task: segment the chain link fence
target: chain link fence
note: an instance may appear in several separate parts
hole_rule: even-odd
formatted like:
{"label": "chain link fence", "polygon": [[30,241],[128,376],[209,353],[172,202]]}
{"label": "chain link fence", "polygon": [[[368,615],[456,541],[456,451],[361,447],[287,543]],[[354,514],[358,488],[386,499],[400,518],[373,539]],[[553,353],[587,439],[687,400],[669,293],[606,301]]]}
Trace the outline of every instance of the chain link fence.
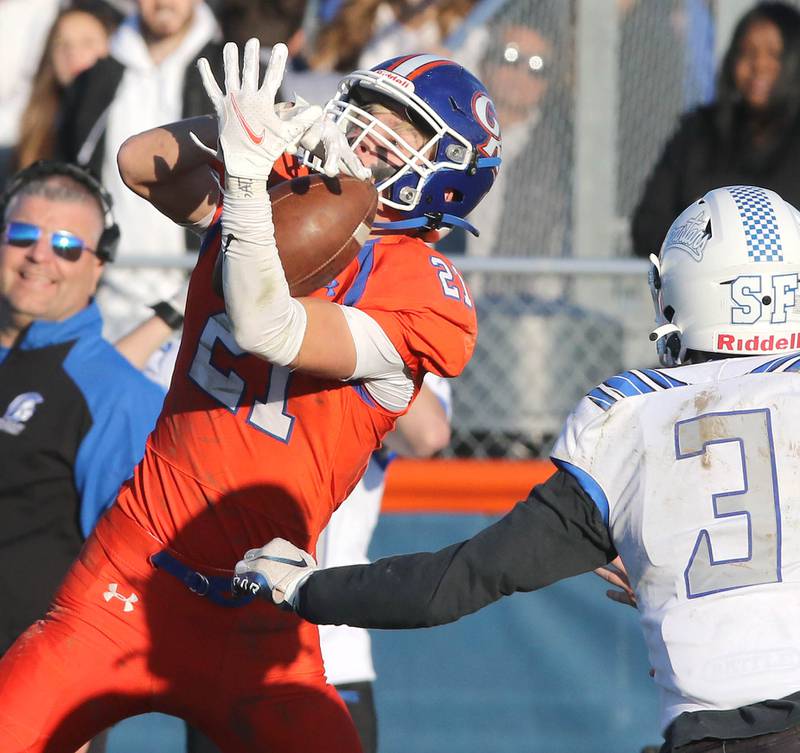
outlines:
{"label": "chain link fence", "polygon": [[586,392],[619,371],[656,365],[655,349],[647,337],[653,325],[652,303],[646,282],[647,266],[643,261],[625,260],[596,261],[578,260],[461,259],[461,266],[473,292],[479,320],[479,333],[474,356],[462,375],[453,381],[453,439],[445,456],[516,459],[546,457],[567,415]]}
{"label": "chain link fence", "polygon": [[[479,332],[474,355],[462,375],[452,381],[453,395],[452,443],[441,455],[451,457],[526,459],[547,456],[565,418],[587,391],[612,375],[630,368],[645,368],[657,365],[655,350],[648,338],[655,319],[647,279],[648,264],[641,260],[485,258],[460,257],[455,262],[469,286],[478,316]],[[129,257],[117,263],[122,268],[175,268],[175,261]],[[193,258],[185,258],[183,268],[189,269]]]}

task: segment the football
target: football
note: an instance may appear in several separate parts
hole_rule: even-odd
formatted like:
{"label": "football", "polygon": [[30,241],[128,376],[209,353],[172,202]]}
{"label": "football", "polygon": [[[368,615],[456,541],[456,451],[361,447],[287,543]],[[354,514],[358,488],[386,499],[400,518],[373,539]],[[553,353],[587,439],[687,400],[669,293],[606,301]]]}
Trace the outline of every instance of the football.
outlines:
{"label": "football", "polygon": [[[277,247],[292,297],[307,295],[331,281],[355,258],[368,237],[377,208],[378,194],[372,183],[344,175],[332,178],[315,174],[282,182],[269,190],[273,211],[273,222]],[[222,286],[220,253],[214,275],[214,290],[221,295]]]}

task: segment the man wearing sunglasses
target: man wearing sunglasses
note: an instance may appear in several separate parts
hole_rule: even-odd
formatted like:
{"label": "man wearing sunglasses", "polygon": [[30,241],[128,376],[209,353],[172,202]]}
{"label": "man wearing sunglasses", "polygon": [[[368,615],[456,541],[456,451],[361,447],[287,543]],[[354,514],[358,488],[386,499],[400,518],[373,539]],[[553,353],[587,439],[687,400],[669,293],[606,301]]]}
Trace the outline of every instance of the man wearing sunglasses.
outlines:
{"label": "man wearing sunglasses", "polygon": [[109,504],[143,453],[145,440],[160,410],[164,394],[101,338],[101,314],[92,299],[105,263],[112,260],[117,232],[102,187],[82,170],[60,163],[39,163],[14,177],[0,203],[0,464],[0,656],[32,622],[43,616],[56,588],[100,515]]}

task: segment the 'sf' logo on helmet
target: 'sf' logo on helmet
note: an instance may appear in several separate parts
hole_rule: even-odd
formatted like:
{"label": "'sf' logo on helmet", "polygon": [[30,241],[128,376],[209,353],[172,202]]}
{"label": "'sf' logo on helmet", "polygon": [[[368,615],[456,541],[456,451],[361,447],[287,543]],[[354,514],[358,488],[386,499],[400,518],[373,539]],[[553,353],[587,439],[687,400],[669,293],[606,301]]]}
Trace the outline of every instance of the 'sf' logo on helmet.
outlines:
{"label": "'sf' logo on helmet", "polygon": [[494,104],[485,92],[475,92],[472,101],[472,110],[476,120],[481,127],[487,134],[487,139],[476,147],[486,157],[501,157],[501,134]]}
{"label": "'sf' logo on helmet", "polygon": [[768,276],[752,275],[742,275],[729,282],[732,302],[731,317],[731,324],[753,324],[760,322],[767,324],[786,324],[789,320],[789,311],[795,308],[797,292],[800,285],[800,275],[795,272]]}

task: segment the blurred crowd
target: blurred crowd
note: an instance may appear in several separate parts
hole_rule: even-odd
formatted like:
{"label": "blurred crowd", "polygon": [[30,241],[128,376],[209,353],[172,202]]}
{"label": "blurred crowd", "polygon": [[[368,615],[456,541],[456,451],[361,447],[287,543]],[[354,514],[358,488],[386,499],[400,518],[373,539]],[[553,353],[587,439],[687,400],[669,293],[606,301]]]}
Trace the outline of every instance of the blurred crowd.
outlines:
{"label": "blurred crowd", "polygon": [[[210,111],[194,61],[204,55],[219,74],[223,41],[260,37],[264,56],[276,41],[287,41],[292,58],[282,95],[322,103],[331,97],[341,74],[412,50],[450,56],[478,74],[493,96],[503,134],[503,165],[494,191],[471,216],[480,238],[456,231],[441,243],[449,254],[558,257],[573,255],[572,222],[574,186],[575,22],[570,3],[555,0],[112,0],[3,0],[0,7],[0,181],[40,158],[60,158],[89,168],[110,191],[121,232],[119,264],[105,273],[97,297],[106,321],[105,335],[114,340],[150,315],[147,305],[171,295],[187,272],[177,268],[199,242],[196,236],[163,217],[122,185],[116,165],[116,152],[125,138],[155,125]],[[666,0],[619,0],[620,67],[618,212],[632,227],[618,245],[643,258],[655,251],[675,211],[710,187],[724,183],[752,183],[777,190],[791,202],[800,199],[790,168],[798,137],[799,15],[790,4],[764,2],[740,20],[719,70],[715,93],[712,60],[697,60],[708,40],[691,40],[688,29],[711,28],[711,5],[703,0],[690,4]],[[652,52],[669,71],[653,72],[653,86],[636,84]],[[690,96],[686,90],[690,75],[704,74],[707,91]],[[670,138],[674,114],[689,110]],[[637,49],[643,39],[653,50]]]}
{"label": "blurred crowd", "polygon": [[[564,96],[564,87],[547,83],[569,24],[564,5],[552,0],[543,1],[540,28],[533,28],[522,4],[465,0],[125,0],[5,0],[0,6],[0,114],[0,183],[15,171],[45,157],[67,160],[89,168],[110,192],[121,233],[118,264],[105,273],[96,298],[104,314],[106,335],[114,340],[149,315],[148,304],[171,295],[187,272],[177,269],[187,251],[197,250],[198,238],[160,215],[123,186],[116,167],[116,152],[126,138],[149,127],[210,111],[195,65],[197,58],[205,55],[219,74],[223,41],[259,36],[265,56],[274,42],[287,41],[292,59],[284,84],[284,94],[322,103],[332,96],[341,73],[369,66],[409,50],[447,55],[479,74],[493,93],[504,132],[504,149],[510,166],[501,173],[503,184],[475,218],[484,231],[477,241],[455,233],[447,251],[494,254],[500,237],[515,246],[535,244],[560,254],[568,239],[570,142],[553,118],[542,118],[545,102]],[[526,225],[543,228],[542,234],[532,239],[529,230],[501,227],[502,207],[521,198],[507,187],[525,179],[513,167],[557,152],[564,169],[546,170],[525,196],[530,205]],[[489,34],[485,24],[487,13],[514,6],[517,14],[505,12]]]}

